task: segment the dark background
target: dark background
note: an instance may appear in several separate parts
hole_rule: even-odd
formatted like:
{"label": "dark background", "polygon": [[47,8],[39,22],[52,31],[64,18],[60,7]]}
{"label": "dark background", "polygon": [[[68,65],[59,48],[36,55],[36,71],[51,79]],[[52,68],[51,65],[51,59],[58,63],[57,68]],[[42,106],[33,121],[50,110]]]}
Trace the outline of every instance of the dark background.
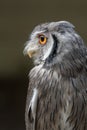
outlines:
{"label": "dark background", "polygon": [[23,54],[24,43],[28,40],[28,37],[32,30],[34,26],[43,22],[55,21],[64,20],[70,21],[72,23],[76,26],[76,29],[83,38],[86,44],[87,40],[87,0],[57,0],[5,0],[0,0],[0,130],[25,130],[24,115],[25,107],[25,103],[27,91],[28,83],[28,74],[31,67],[32,67],[31,62],[27,56],[26,58]]}

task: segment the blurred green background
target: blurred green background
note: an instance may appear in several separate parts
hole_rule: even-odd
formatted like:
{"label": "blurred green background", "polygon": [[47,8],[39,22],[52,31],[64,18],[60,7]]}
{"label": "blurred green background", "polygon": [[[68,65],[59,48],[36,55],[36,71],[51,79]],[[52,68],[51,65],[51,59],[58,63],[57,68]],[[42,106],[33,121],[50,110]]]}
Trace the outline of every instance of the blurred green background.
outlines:
{"label": "blurred green background", "polygon": [[25,103],[27,91],[28,83],[28,74],[31,67],[32,69],[32,64],[28,57],[25,57],[23,54],[24,43],[28,40],[29,35],[35,25],[45,22],[56,21],[65,20],[69,21],[75,25],[77,30],[82,37],[86,44],[87,38],[86,36],[87,32],[87,1],[85,0],[55,0],[6,0],[0,0],[0,130],[25,130],[24,115],[25,107]]}

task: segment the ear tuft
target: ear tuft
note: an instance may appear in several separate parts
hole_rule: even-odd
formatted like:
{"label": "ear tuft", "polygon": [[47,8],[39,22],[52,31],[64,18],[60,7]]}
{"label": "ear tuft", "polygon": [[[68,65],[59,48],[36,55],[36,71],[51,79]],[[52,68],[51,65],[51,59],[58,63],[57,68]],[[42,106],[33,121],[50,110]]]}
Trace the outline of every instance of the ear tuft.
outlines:
{"label": "ear tuft", "polygon": [[57,22],[57,23],[59,27],[70,28],[75,28],[75,26],[71,23],[67,21],[61,21]]}

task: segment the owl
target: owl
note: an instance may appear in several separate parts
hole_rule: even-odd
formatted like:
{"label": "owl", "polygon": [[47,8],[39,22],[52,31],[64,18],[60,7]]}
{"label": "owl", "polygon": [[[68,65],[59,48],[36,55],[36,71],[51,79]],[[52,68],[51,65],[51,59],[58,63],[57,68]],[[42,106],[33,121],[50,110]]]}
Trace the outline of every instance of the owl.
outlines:
{"label": "owl", "polygon": [[35,27],[30,36],[28,40],[24,49],[24,53],[29,55],[29,57],[33,59],[34,63],[34,68],[32,68],[29,74],[29,85],[27,95],[26,107],[25,118],[26,126],[26,130],[87,130],[87,48],[86,48],[82,39],[75,30],[75,27],[70,22],[64,21],[60,21],[58,22],[52,22],[41,24]]}

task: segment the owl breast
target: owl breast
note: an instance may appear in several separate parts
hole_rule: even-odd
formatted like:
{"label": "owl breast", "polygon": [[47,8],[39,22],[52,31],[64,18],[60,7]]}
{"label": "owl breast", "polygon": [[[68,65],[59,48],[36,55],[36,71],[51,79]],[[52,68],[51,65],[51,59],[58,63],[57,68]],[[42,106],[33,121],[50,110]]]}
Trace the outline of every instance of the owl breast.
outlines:
{"label": "owl breast", "polygon": [[[76,90],[75,85],[74,83],[77,82],[76,85],[79,81],[80,83],[80,80],[75,81],[75,78],[73,84],[73,80],[69,78],[63,77],[62,76],[58,71],[53,71],[49,69],[42,68],[42,66],[40,66],[32,69],[30,73],[30,85],[34,91],[35,87],[36,88],[38,92],[38,97],[36,114],[35,129],[36,130],[74,130],[83,130],[83,124],[85,123],[86,117],[84,119],[83,116],[85,113],[85,104],[83,94]],[[32,98],[34,96],[33,94]],[[80,108],[79,106],[80,104]],[[82,124],[81,123],[82,121]]]}
{"label": "owl breast", "polygon": [[47,129],[54,130],[68,130],[69,127],[69,130],[72,130],[72,127],[67,120],[70,114],[72,105],[71,98],[72,96],[70,95],[71,91],[69,87],[69,90],[67,86],[67,82],[63,81],[62,77],[55,71],[50,70],[46,71],[45,69],[35,68],[36,69],[32,70],[32,74],[35,74],[32,76],[33,75],[29,75],[34,78],[33,80],[38,91],[38,101],[37,105],[36,120],[36,130],[49,130]]}

